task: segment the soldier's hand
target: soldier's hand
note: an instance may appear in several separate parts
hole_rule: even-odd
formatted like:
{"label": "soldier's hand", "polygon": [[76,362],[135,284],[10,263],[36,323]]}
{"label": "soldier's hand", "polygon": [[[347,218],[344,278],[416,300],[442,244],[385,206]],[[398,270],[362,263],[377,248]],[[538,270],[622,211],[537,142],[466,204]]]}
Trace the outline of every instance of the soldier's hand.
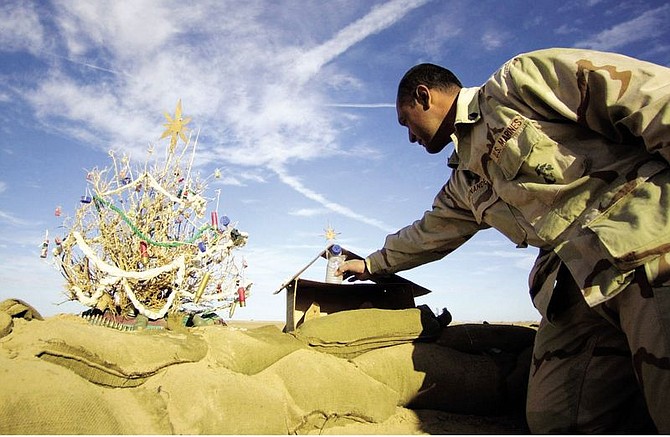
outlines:
{"label": "soldier's hand", "polygon": [[357,259],[355,260],[349,260],[341,263],[337,270],[336,275],[342,275],[344,279],[348,279],[349,281],[360,280],[366,280],[370,278],[370,274],[367,270],[366,265],[364,260]]}

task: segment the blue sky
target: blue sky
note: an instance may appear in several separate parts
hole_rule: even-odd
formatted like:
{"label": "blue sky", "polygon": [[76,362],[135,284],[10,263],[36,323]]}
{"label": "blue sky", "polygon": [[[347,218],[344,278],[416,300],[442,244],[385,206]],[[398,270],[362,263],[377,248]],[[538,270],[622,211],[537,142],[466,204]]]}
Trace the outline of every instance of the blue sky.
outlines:
{"label": "blue sky", "polygon": [[[72,216],[86,187],[86,169],[110,166],[109,150],[128,154],[134,162],[144,161],[150,143],[158,147],[166,112],[172,113],[179,98],[185,115],[193,117],[190,127],[200,130],[196,168],[206,176],[218,168],[223,176],[209,185],[210,191],[221,189],[219,210],[249,234],[248,244],[237,253],[248,261],[247,276],[254,284],[247,307],[236,310],[235,319],[284,320],[284,294],[272,295],[281,284],[311,260],[325,245],[324,230],[330,226],[339,232],[337,243],[362,256],[382,246],[385,236],[421,217],[450,173],[445,164],[452,147],[434,156],[407,141],[407,132],[397,124],[394,103],[397,81],[407,69],[418,62],[432,62],[451,68],[466,86],[480,85],[506,60],[521,52],[554,46],[583,47],[617,52],[670,66],[670,4],[664,1],[611,1],[605,0],[523,1],[408,0],[396,1],[156,1],[140,0],[7,2],[0,5],[0,298],[21,297],[45,315],[85,310],[77,303],[64,303],[64,281],[53,265],[38,256],[46,228],[53,239],[63,221],[53,214],[57,205]],[[448,307],[456,320],[538,320],[527,293],[527,277],[537,249],[519,249],[493,230],[486,230],[445,259],[400,274],[434,291],[418,301],[435,309]],[[324,280],[325,260],[306,272],[305,278]]]}

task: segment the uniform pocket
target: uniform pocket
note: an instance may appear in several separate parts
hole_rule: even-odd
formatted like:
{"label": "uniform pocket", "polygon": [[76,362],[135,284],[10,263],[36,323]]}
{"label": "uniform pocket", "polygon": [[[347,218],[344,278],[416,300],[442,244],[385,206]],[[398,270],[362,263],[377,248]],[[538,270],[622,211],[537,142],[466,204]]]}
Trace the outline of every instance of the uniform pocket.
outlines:
{"label": "uniform pocket", "polygon": [[507,180],[517,180],[523,183],[553,184],[561,185],[568,184],[583,176],[586,171],[586,160],[584,156],[574,153],[548,136],[532,121],[521,116],[517,115],[497,137],[491,150],[490,156],[499,167]]}
{"label": "uniform pocket", "polygon": [[601,243],[609,254],[614,265],[622,271],[627,271],[652,260],[667,252],[670,248],[670,170],[663,164],[657,161],[650,161],[638,167],[635,179],[626,174],[628,181],[619,185],[619,189],[610,191],[608,201],[603,200],[599,205],[606,205],[606,209],[599,214],[586,225],[598,236]]}
{"label": "uniform pocket", "polygon": [[484,179],[477,179],[472,182],[468,189],[468,194],[469,202],[472,208],[473,215],[478,223],[481,223],[483,218],[484,212],[500,198],[498,196],[493,190],[490,184]]}

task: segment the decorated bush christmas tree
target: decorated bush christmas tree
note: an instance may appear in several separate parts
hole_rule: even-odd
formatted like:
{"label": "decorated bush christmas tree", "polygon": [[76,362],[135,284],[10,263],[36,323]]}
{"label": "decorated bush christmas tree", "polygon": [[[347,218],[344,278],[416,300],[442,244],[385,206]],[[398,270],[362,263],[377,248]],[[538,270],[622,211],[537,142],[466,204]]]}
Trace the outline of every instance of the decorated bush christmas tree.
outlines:
{"label": "decorated bush christmas tree", "polygon": [[[244,276],[246,263],[237,259],[233,251],[245,245],[248,235],[239,231],[227,216],[218,214],[220,190],[216,190],[216,207],[208,211],[208,204],[215,199],[205,197],[208,184],[212,179],[220,177],[219,171],[204,179],[192,172],[198,137],[188,134],[190,118],[182,117],[181,101],[177,103],[174,117],[166,114],[165,131],[159,140],[168,140],[164,153],[159,153],[150,145],[147,159],[141,166],[133,166],[129,157],[124,154],[120,157],[110,150],[111,166],[100,170],[96,168],[87,173],[87,187],[75,215],[66,219],[64,224],[67,234],[64,238],[55,237],[54,259],[66,280],[66,295],[86,306],[124,316],[144,315],[153,321],[171,312],[197,314],[228,309],[231,317],[237,305],[244,306],[251,286]],[[42,256],[46,256],[47,236],[44,241]],[[58,206],[57,215],[62,213]]]}

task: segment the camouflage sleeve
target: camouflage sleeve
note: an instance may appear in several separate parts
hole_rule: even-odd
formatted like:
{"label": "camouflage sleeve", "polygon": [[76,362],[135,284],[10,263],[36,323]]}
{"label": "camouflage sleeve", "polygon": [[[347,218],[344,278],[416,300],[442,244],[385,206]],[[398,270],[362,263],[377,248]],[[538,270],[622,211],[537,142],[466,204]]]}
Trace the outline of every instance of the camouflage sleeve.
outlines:
{"label": "camouflage sleeve", "polygon": [[387,236],[383,248],[369,255],[366,259],[366,264],[371,274],[389,274],[408,269],[443,258],[464,243],[478,231],[490,227],[483,223],[478,223],[468,205],[460,200],[462,188],[459,178],[452,177],[435,198],[431,210],[425,212],[422,218],[394,233]]}
{"label": "camouflage sleeve", "polygon": [[521,55],[509,61],[503,68],[496,72],[485,86],[488,92],[513,106],[529,117],[539,116],[547,120],[567,119],[585,126],[617,143],[644,144],[649,152],[656,152],[670,163],[670,69],[662,66],[617,54],[577,49],[548,49]]}

